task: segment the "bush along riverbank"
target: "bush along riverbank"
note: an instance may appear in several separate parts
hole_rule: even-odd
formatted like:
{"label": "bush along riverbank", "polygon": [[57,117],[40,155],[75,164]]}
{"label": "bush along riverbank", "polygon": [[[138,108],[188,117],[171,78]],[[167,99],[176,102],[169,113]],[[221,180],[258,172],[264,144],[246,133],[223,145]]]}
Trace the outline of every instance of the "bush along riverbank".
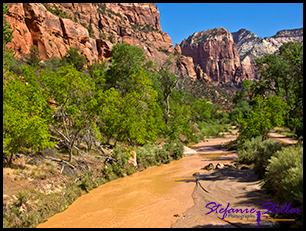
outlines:
{"label": "bush along riverbank", "polygon": [[[61,212],[65,209],[80,196],[101,185],[112,180],[130,175],[137,171],[141,171],[151,166],[156,166],[169,163],[173,160],[179,160],[183,155],[183,146],[180,142],[161,145],[152,145],[148,144],[141,147],[126,148],[122,147],[115,147],[108,159],[96,157],[97,158],[89,157],[83,162],[79,159],[73,162],[69,166],[68,162],[61,162],[65,167],[58,162],[43,158],[38,159],[36,154],[34,159],[30,159],[26,161],[19,173],[20,177],[14,179],[17,180],[23,177],[31,179],[31,184],[19,191],[14,193],[13,199],[7,201],[3,200],[3,227],[8,228],[35,227],[57,213]],[[42,151],[42,156],[52,156],[55,161],[60,154],[54,149],[50,149]],[[130,154],[132,150],[136,151],[138,165],[136,167],[129,162]],[[35,169],[29,166],[38,165]],[[21,156],[20,159],[27,158],[27,156]],[[31,168],[31,172],[26,170]],[[48,180],[49,184],[45,184]]]}
{"label": "bush along riverbank", "polygon": [[295,219],[295,222],[284,221],[280,222],[281,227],[286,227],[299,228],[303,227],[303,147],[300,143],[288,145],[289,144],[279,143],[270,139],[263,141],[261,137],[256,137],[244,143],[237,151],[239,157],[238,161],[238,165],[248,165],[253,167],[257,175],[262,179],[261,183],[267,192],[275,198],[276,202],[280,205],[280,209],[285,203],[291,203],[291,208],[298,208],[302,212],[298,214],[280,213],[273,214],[273,218],[278,219]]}

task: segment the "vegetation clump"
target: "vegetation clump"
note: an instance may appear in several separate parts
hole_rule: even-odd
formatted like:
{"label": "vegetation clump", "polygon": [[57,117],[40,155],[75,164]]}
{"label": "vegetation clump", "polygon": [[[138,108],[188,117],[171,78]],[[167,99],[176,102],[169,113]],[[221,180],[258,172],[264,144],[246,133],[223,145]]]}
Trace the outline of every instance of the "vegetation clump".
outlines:
{"label": "vegetation clump", "polygon": [[[299,144],[286,147],[268,139],[269,132],[276,127],[282,126],[294,134],[295,138],[302,142],[303,134],[303,43],[284,43],[279,49],[279,54],[268,54],[255,61],[260,74],[259,82],[244,80],[239,91],[231,98],[223,91],[206,85],[188,78],[175,65],[175,57],[169,55],[168,59],[158,65],[146,59],[141,48],[125,44],[115,44],[112,48],[111,62],[96,62],[87,66],[87,60],[77,48],[70,48],[62,59],[55,57],[42,61],[38,49],[34,46],[25,60],[13,57],[12,51],[7,50],[6,44],[12,40],[12,33],[9,29],[10,25],[3,19],[3,162],[7,166],[14,166],[14,161],[21,156],[32,159],[32,163],[41,162],[38,158],[43,158],[51,166],[46,169],[42,166],[29,175],[34,178],[44,179],[50,176],[67,176],[62,179],[65,190],[48,194],[33,190],[19,192],[14,203],[3,204],[3,215],[4,227],[34,227],[39,223],[56,213],[62,211],[79,196],[106,182],[155,165],[166,164],[183,156],[183,146],[229,131],[228,126],[235,124],[239,130],[239,138],[231,144],[231,148],[238,147],[239,163],[244,164],[253,164],[256,172],[262,177],[264,187],[282,203],[286,200],[302,210],[303,176],[303,149]],[[132,151],[136,151],[138,167],[134,167],[129,161]],[[105,8],[105,4],[97,2],[100,13],[116,14]],[[146,25],[136,29],[144,31],[155,31],[152,27]],[[48,8],[55,13],[64,16],[58,8]],[[232,108],[224,103],[225,99],[233,103]],[[7,5],[3,4],[3,13],[9,12]],[[295,218],[302,221],[302,214],[297,214]],[[295,226],[302,226],[298,221]]]}

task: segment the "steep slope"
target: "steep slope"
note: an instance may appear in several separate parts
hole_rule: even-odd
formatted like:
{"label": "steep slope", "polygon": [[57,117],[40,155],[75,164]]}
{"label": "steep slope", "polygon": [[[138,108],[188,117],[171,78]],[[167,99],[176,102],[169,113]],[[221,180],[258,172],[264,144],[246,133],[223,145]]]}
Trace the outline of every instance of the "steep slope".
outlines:
{"label": "steep slope", "polygon": [[298,28],[300,29],[284,30],[278,31],[274,36],[270,37],[263,38],[275,46],[279,48],[283,43],[291,41],[294,42],[302,42],[303,44],[303,28]]}
{"label": "steep slope", "polygon": [[241,29],[237,32],[232,33],[234,42],[237,44],[237,47],[240,58],[241,64],[244,68],[248,74],[251,79],[257,79],[257,74],[255,66],[255,59],[259,58],[266,54],[272,54],[277,52],[279,47],[285,42],[293,41],[294,42],[303,42],[303,28],[299,29],[289,30],[284,30],[277,32],[275,36],[263,38],[259,37],[255,34],[245,29]]}
{"label": "steep slope", "polygon": [[[78,47],[90,64],[94,60],[104,60],[110,57],[110,51],[113,45],[117,43],[127,43],[142,48],[146,57],[154,62],[161,63],[166,59],[170,53],[175,53],[170,36],[161,30],[159,11],[154,3],[42,3],[9,3],[9,12],[5,15],[13,30],[13,38],[12,43],[8,43],[8,47],[15,50],[17,56],[28,53],[32,44],[38,47],[43,59],[53,57],[51,56],[63,57],[70,47]],[[178,65],[182,72],[188,74],[192,77],[196,76],[192,66],[183,64],[191,63],[188,58],[181,56],[182,64]]]}
{"label": "steep slope", "polygon": [[216,28],[205,31],[200,32],[196,32],[181,42],[180,47],[183,55],[192,57],[195,65],[199,65],[210,81],[221,83],[232,81],[236,84],[239,84],[240,82],[248,77],[241,66],[239,56],[236,45],[233,39],[232,34],[225,29],[221,27],[222,28]]}

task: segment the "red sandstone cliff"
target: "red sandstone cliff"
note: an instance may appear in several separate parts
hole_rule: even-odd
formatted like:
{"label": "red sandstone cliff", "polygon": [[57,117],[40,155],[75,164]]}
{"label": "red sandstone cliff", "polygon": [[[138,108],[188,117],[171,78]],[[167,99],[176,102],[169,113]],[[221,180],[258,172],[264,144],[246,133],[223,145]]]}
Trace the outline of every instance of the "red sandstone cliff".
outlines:
{"label": "red sandstone cliff", "polygon": [[[53,56],[59,57],[63,57],[70,47],[78,47],[90,64],[94,60],[104,60],[110,57],[110,51],[113,45],[117,43],[127,43],[142,48],[146,57],[154,62],[161,63],[168,58],[169,53],[175,53],[170,36],[161,30],[159,11],[154,3],[43,3],[8,3],[10,10],[5,16],[13,31],[13,42],[8,44],[8,48],[15,50],[17,56],[28,53],[32,44],[36,45],[41,53],[43,59],[49,58]],[[182,61],[179,67],[183,73],[195,78],[196,74],[191,64],[190,59],[180,55]]]}
{"label": "red sandstone cliff", "polygon": [[236,84],[238,84],[248,77],[244,70],[241,66],[239,56],[236,45],[233,40],[232,34],[222,27],[200,32],[196,32],[187,39],[183,40],[180,45],[181,51],[183,55],[192,57],[195,65],[199,65],[204,73],[207,75],[208,80],[215,82],[224,83],[232,81]]}

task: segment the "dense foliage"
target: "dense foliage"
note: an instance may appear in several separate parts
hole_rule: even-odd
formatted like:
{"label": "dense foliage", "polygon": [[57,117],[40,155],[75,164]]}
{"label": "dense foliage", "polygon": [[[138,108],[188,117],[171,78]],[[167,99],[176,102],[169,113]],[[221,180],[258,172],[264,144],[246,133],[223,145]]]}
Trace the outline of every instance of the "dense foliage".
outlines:
{"label": "dense foliage", "polygon": [[280,98],[275,95],[270,96],[266,99],[259,95],[254,98],[254,102],[252,110],[246,113],[240,115],[237,119],[237,121],[240,127],[239,135],[239,139],[243,142],[257,136],[261,136],[264,141],[268,136],[268,132],[276,126],[280,126],[284,124],[284,116],[286,105]]}
{"label": "dense foliage", "polygon": [[[286,130],[290,130],[299,141],[303,141],[303,44],[290,42],[282,45],[279,49],[279,54],[267,54],[256,60],[256,66],[260,75],[259,81],[253,83],[247,80],[243,81],[242,90],[237,92],[233,101],[235,107],[230,114],[230,118],[236,121],[239,131],[239,136],[236,142],[238,146],[239,163],[253,165],[257,174],[263,179],[262,183],[268,192],[272,194],[279,204],[292,203],[291,207],[298,207],[302,212],[303,206],[303,149],[299,144],[286,147],[268,139],[268,134],[271,130],[281,126]],[[294,218],[297,222],[288,224],[284,223],[283,226],[302,227],[303,217],[302,213],[300,214],[285,215],[279,214],[275,218]]]}
{"label": "dense foliage", "polygon": [[[80,144],[85,142],[88,152],[92,146],[102,142],[118,144],[139,145],[151,144],[160,139],[164,139],[166,143],[179,141],[196,142],[208,135],[218,135],[220,129],[213,128],[214,132],[210,133],[207,129],[208,124],[203,127],[201,135],[195,134],[197,124],[206,123],[228,122],[227,114],[222,111],[215,113],[223,107],[212,104],[209,98],[196,99],[184,86],[187,77],[178,72],[174,73],[170,72],[174,60],[168,60],[160,66],[146,60],[141,49],[127,44],[115,44],[112,50],[112,62],[95,62],[85,68],[86,60],[78,50],[72,47],[62,59],[53,57],[42,62],[37,48],[33,46],[29,55],[25,57],[25,61],[14,58],[9,51],[5,50],[4,61],[4,92],[4,107],[10,110],[4,110],[4,139],[3,150],[6,156],[10,153],[11,157],[20,150],[34,148],[33,151],[54,145],[51,141],[50,128],[63,138],[69,154],[69,162],[73,159],[73,150],[76,149],[79,154],[83,152],[80,148]],[[21,93],[27,103],[16,103],[23,98],[16,97]],[[21,124],[12,120],[20,120],[19,115],[26,121]],[[31,135],[30,129],[36,128],[35,136]],[[34,127],[31,123],[28,128],[25,124],[37,121]]]}
{"label": "dense foliage", "polygon": [[269,159],[269,163],[266,169],[267,170],[266,174],[265,187],[271,192],[283,203],[288,201],[292,202],[292,207],[299,207],[302,211],[303,199],[303,146],[295,146],[297,147],[292,146],[281,149],[283,150],[278,151]]}
{"label": "dense foliage", "polygon": [[[111,61],[97,62],[87,65],[87,61],[77,48],[70,48],[62,59],[54,57],[43,61],[36,46],[31,47],[30,54],[20,59],[14,57],[11,51],[7,50],[6,44],[12,41],[12,32],[3,15],[3,161],[11,163],[17,152],[34,153],[54,146],[58,140],[62,140],[69,156],[68,162],[72,162],[78,156],[88,155],[93,146],[100,148],[106,154],[100,143],[113,144],[115,147],[111,154],[102,156],[111,162],[104,161],[103,170],[98,170],[103,182],[132,173],[137,170],[128,163],[131,150],[137,150],[137,161],[140,169],[169,162],[181,158],[183,154],[183,143],[196,142],[210,136],[218,136],[220,132],[228,131],[227,123],[235,123],[239,129],[238,143],[240,148],[238,152],[240,163],[255,164],[255,170],[264,180],[265,187],[282,202],[289,198],[295,206],[302,206],[303,165],[302,147],[298,146],[284,148],[280,145],[267,139],[269,131],[278,126],[285,126],[295,133],[297,138],[302,138],[303,126],[303,45],[299,43],[284,43],[279,49],[279,54],[268,54],[255,61],[261,77],[257,83],[245,79],[233,98],[226,91],[234,91],[230,83],[221,90],[197,80],[192,80],[182,74],[175,63],[180,58],[172,54],[164,63],[158,65],[146,59],[141,48],[124,43],[113,45]],[[92,170],[83,177],[79,185],[82,190],[87,191],[99,184],[91,179]],[[8,12],[8,5],[3,3],[3,14]],[[230,114],[224,111],[231,109],[231,102],[234,106]],[[52,9],[59,14],[63,14],[57,9]],[[20,194],[20,202],[24,196]]]}
{"label": "dense foliage", "polygon": [[256,66],[260,75],[259,81],[253,83],[248,80],[244,80],[242,86],[242,90],[237,92],[233,101],[236,107],[231,113],[231,118],[236,120],[238,127],[240,127],[240,138],[243,142],[251,138],[260,135],[263,139],[267,138],[266,134],[276,126],[284,126],[288,128],[296,134],[296,138],[302,138],[303,126],[303,44],[299,43],[288,42],[283,44],[279,49],[279,54],[267,54],[256,60]]}
{"label": "dense foliage", "polygon": [[47,125],[51,122],[49,117],[53,110],[48,106],[46,98],[37,81],[30,67],[25,66],[22,70],[25,76],[19,77],[13,73],[8,71],[4,65],[3,96],[3,153],[5,158],[8,154],[10,162],[13,154],[24,149],[32,148],[37,151],[39,149],[47,147],[51,147],[54,143],[50,141],[50,133]]}
{"label": "dense foliage", "polygon": [[[262,184],[266,191],[273,196],[279,205],[282,205],[291,203],[291,208],[298,208],[303,211],[303,146],[299,144],[288,146],[269,139],[262,142],[261,136],[257,137],[245,142],[238,151],[239,161],[240,164],[254,165],[255,171],[262,180]],[[298,214],[274,214],[275,218],[295,219],[297,221],[287,224],[282,224],[283,226],[302,227],[303,221],[303,212]]]}
{"label": "dense foliage", "polygon": [[263,57],[256,60],[256,65],[259,69],[260,81],[252,86],[252,91],[254,95],[257,94],[263,95],[274,94],[278,95],[284,102],[288,104],[287,114],[285,118],[286,126],[296,133],[299,138],[303,132],[303,44],[298,42],[297,43],[289,42],[283,44],[279,49],[279,54],[267,54]]}
{"label": "dense foliage", "polygon": [[13,32],[14,31],[10,30],[9,31],[10,25],[6,20],[5,16],[4,15],[5,14],[7,13],[9,9],[7,4],[5,3],[3,3],[3,42],[3,46],[6,46],[7,43],[12,41],[13,36],[12,35]]}

